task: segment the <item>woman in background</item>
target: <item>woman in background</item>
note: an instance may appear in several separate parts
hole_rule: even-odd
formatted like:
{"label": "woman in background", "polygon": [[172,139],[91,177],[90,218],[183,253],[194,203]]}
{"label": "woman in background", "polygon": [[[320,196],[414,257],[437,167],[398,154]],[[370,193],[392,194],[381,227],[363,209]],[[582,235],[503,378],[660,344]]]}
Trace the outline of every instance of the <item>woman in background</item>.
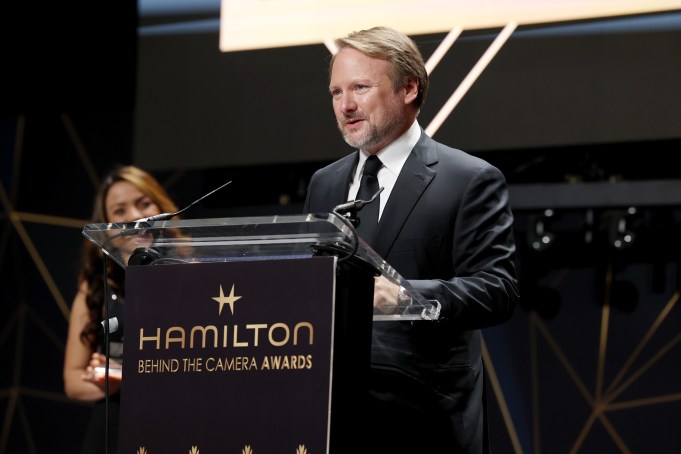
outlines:
{"label": "woman in background", "polygon": [[[111,308],[124,302],[124,269],[111,261],[107,261],[107,283],[105,287],[103,275],[103,254],[100,248],[88,240],[84,240],[81,269],[78,278],[78,291],[72,304],[65,353],[63,375],[66,395],[72,400],[94,404],[92,416],[83,441],[82,453],[100,453],[105,451],[106,436],[105,377],[96,369],[106,364],[104,336],[101,323],[105,314],[104,301],[108,300],[109,316],[114,313]],[[134,166],[118,166],[106,175],[96,195],[91,222],[96,223],[115,223],[128,222],[162,213],[178,211],[176,206],[159,182],[150,174]],[[116,453],[118,441],[118,420],[121,384],[120,370],[122,359],[122,338],[112,333],[110,337],[109,354],[110,355],[108,453]],[[134,236],[119,241],[134,241]],[[104,293],[106,288],[108,297]]]}

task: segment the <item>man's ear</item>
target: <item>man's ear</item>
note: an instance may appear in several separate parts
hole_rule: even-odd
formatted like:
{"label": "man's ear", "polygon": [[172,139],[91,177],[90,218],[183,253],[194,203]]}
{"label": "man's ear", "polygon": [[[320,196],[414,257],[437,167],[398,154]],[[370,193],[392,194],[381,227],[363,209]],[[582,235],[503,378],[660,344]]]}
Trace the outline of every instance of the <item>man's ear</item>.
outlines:
{"label": "man's ear", "polygon": [[404,87],[405,93],[405,104],[410,104],[415,101],[418,95],[419,88],[419,84],[417,78],[410,78],[406,83]]}

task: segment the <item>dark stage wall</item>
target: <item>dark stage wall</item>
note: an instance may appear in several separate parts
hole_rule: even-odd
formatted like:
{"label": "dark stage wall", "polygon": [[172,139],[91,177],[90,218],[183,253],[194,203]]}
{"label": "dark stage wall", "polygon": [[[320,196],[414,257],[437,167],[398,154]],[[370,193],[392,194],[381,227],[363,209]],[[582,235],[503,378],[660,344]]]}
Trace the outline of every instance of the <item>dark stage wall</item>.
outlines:
{"label": "dark stage wall", "polygon": [[[681,86],[678,82],[681,66],[681,13],[518,27],[435,135],[438,140],[472,152],[539,150],[580,145],[622,143],[681,138]],[[323,44],[293,47],[223,53],[218,50],[218,29],[207,26],[200,31],[168,26],[160,33],[151,25],[140,29],[135,142],[135,161],[156,170],[306,163],[312,161],[330,161],[350,151],[337,133],[328,90],[327,66],[331,54]],[[426,128],[501,30],[465,30],[431,73],[429,94],[418,121]],[[414,37],[427,60],[446,36],[442,33]]]}

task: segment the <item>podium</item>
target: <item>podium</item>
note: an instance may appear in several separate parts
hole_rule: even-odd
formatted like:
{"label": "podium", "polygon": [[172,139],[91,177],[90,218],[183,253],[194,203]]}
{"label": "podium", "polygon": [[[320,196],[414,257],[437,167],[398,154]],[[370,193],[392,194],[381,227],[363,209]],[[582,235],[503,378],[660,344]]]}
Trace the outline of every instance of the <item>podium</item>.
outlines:
{"label": "podium", "polygon": [[[99,224],[87,224],[82,233],[126,272],[124,353],[119,440],[119,452],[153,454],[159,452],[215,452],[247,454],[272,453],[341,453],[362,448],[358,443],[372,430],[364,419],[370,357],[372,323],[438,319],[439,303],[422,298],[395,270],[358,237],[350,221],[334,213]],[[383,276],[402,287],[399,305],[394,313],[384,314],[372,308],[374,277]]]}

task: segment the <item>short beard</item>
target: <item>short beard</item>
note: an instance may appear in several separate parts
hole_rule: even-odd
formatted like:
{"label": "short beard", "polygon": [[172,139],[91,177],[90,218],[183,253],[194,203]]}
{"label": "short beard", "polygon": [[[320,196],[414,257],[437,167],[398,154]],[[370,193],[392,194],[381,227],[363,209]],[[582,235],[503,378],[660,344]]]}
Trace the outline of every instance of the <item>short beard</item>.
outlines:
{"label": "short beard", "polygon": [[395,131],[399,131],[404,122],[403,114],[398,116],[391,116],[388,122],[380,127],[373,125],[369,125],[367,130],[360,135],[352,138],[342,130],[342,125],[338,125],[344,139],[351,147],[366,150],[379,146],[384,147],[397,138]]}
{"label": "short beard", "polygon": [[380,139],[380,133],[376,127],[372,125],[368,125],[368,130],[357,136],[350,137],[350,135],[346,133],[341,130],[344,139],[351,147],[361,149],[366,149],[371,147],[377,145]]}

